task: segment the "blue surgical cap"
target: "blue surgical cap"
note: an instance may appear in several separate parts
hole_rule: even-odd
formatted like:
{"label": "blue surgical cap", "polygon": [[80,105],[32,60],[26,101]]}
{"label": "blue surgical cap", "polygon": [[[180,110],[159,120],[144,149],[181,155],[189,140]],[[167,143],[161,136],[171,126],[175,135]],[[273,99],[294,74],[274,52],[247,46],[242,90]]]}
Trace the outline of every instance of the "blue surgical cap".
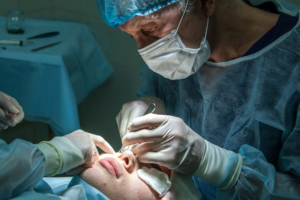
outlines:
{"label": "blue surgical cap", "polygon": [[143,16],[150,14],[158,10],[178,1],[179,0],[97,0],[97,3],[99,8],[100,14],[105,23],[112,27],[116,28],[120,25],[134,18],[134,16],[138,15]]}

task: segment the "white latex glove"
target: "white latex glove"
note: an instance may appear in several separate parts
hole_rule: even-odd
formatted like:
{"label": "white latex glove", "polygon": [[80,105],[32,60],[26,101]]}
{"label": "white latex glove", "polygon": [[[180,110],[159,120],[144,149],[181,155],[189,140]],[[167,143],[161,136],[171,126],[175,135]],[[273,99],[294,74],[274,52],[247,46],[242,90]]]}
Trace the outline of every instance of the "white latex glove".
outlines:
{"label": "white latex glove", "polygon": [[172,185],[170,189],[166,194],[161,200],[198,200],[202,198],[202,194],[198,191],[195,185],[190,176],[188,176],[182,175],[174,171],[171,172],[170,180],[172,183]]}
{"label": "white latex glove", "polygon": [[165,114],[165,111],[163,103],[161,100],[155,97],[143,97],[136,101],[128,102],[123,105],[121,110],[116,117],[116,120],[121,138],[122,138],[129,132],[128,128],[133,119],[144,115],[144,114],[150,105],[150,104],[155,103],[156,105],[156,109],[153,113],[160,114]]}
{"label": "white latex glove", "polygon": [[[140,144],[132,147],[131,151],[136,154],[139,161],[143,163],[151,163],[161,165],[185,175],[195,175],[209,182],[220,189],[226,189],[231,187],[235,184],[240,172],[242,163],[242,159],[240,155],[230,151],[221,148],[206,141],[185,124],[182,119],[171,116],[150,114],[145,116],[139,117],[133,120],[131,126],[129,127],[130,133],[126,134],[122,141],[123,145],[127,146],[136,144]],[[150,127],[158,127],[152,130],[147,129]]]}
{"label": "white latex glove", "polygon": [[[182,174],[190,175],[197,171],[201,159],[205,152],[205,144],[204,139],[192,130],[184,123],[182,119],[175,117],[163,115],[149,114],[135,119],[129,128],[130,132],[124,136],[122,143],[126,146],[133,145],[138,143],[141,145],[133,146],[131,150],[136,155],[140,162],[145,163],[151,163],[161,165],[178,172]],[[148,130],[149,127],[158,127],[152,130]]]}
{"label": "white latex glove", "polygon": [[45,176],[52,176],[66,172],[70,175],[78,174],[84,170],[84,169],[92,167],[95,161],[99,160],[99,154],[96,145],[100,148],[106,153],[115,154],[115,152],[109,143],[102,138],[101,136],[92,134],[86,132],[81,130],[76,131],[63,137],[56,137],[48,142],[43,142],[36,145],[42,151],[46,159],[46,163]]}
{"label": "white latex glove", "polygon": [[14,127],[14,126],[22,121],[24,117],[24,113],[22,108],[16,100],[10,96],[0,91],[0,130],[3,129],[7,129],[10,125],[10,127]]}

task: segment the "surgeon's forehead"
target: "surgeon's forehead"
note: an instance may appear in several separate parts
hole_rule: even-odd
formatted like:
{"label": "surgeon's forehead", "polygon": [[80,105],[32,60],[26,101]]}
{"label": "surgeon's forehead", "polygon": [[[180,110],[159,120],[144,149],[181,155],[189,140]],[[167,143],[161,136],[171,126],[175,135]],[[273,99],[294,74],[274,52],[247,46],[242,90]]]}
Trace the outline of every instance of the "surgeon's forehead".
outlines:
{"label": "surgeon's forehead", "polygon": [[158,25],[163,24],[169,20],[169,17],[180,16],[180,14],[178,6],[175,3],[170,5],[155,12],[145,16],[136,16],[131,20],[119,26],[119,28],[123,31],[131,31],[127,29],[132,29],[139,28],[143,26],[145,26]]}
{"label": "surgeon's forehead", "polygon": [[145,27],[161,24],[162,22],[163,21],[157,18],[146,18],[144,17],[138,16],[133,19],[119,26],[119,28],[123,31],[127,32],[132,31],[136,29],[139,29]]}

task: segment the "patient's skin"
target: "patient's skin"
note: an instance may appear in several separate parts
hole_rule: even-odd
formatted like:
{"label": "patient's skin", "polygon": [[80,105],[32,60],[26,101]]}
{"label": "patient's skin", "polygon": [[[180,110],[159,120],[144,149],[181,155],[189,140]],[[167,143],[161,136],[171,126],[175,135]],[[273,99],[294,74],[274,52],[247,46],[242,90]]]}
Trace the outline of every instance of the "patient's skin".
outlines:
{"label": "patient's skin", "polygon": [[[80,177],[86,182],[100,191],[110,199],[113,200],[156,200],[160,199],[157,193],[139,178],[137,174],[137,170],[144,166],[151,167],[147,164],[142,164],[138,162],[138,161],[131,151],[126,151],[122,153],[123,154],[118,153],[114,155],[106,154],[101,154],[99,161],[96,162],[93,167],[86,170],[80,174]],[[111,163],[114,163],[118,166],[113,168]]]}

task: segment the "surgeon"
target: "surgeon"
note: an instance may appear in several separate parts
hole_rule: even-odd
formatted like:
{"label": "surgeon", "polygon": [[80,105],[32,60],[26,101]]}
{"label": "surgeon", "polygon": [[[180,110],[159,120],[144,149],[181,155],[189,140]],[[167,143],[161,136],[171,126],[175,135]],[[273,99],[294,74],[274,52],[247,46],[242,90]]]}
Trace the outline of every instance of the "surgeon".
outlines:
{"label": "surgeon", "polygon": [[[99,160],[99,155],[96,146],[100,147],[105,152],[111,154],[115,153],[112,147],[100,136],[88,133],[81,130],[76,131],[63,137],[56,137],[50,141],[40,143],[34,145],[28,142],[18,139],[8,145],[2,140],[0,140],[0,199],[8,199],[16,197],[22,193],[29,190],[34,186],[45,176],[53,176],[57,174],[61,174],[67,172],[67,174],[77,174],[88,168],[92,167],[95,162]],[[22,108],[16,100],[8,95],[0,91],[0,128],[5,129],[10,126],[12,127],[22,121],[24,114]]]}
{"label": "surgeon", "polygon": [[[135,145],[132,149],[140,162],[159,164],[180,173],[193,176],[194,182],[205,199],[300,199],[300,40],[299,7],[283,0],[253,0],[245,2],[237,0],[97,0],[101,16],[107,24],[126,32],[135,39],[139,52],[145,63],[140,70],[141,86],[137,93],[139,99],[125,104],[116,118],[123,145]],[[157,106],[155,113],[142,116],[146,109],[153,101]]]}

